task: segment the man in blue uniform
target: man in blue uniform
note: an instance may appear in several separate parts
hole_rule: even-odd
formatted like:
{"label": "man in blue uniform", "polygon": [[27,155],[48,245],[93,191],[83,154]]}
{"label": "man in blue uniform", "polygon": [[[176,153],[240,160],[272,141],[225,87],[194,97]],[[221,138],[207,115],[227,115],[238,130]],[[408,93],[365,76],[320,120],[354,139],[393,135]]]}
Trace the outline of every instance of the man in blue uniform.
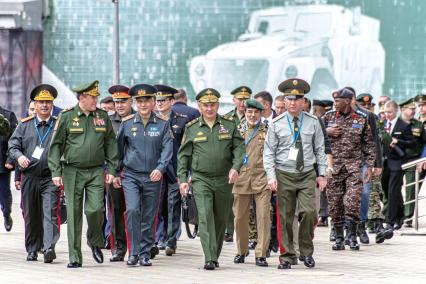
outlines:
{"label": "man in blue uniform", "polygon": [[161,180],[173,155],[173,143],[169,123],[154,114],[156,87],[146,84],[139,84],[134,86],[129,90],[129,94],[135,98],[138,112],[123,119],[118,134],[118,150],[119,156],[118,169],[123,171],[120,178],[114,178],[114,186],[118,188],[122,186],[125,194],[126,208],[126,219],[129,243],[129,252],[128,265],[135,265],[139,262],[143,266],[152,266],[150,259],[151,249],[155,245],[154,232],[154,222],[158,207],[160,192]]}

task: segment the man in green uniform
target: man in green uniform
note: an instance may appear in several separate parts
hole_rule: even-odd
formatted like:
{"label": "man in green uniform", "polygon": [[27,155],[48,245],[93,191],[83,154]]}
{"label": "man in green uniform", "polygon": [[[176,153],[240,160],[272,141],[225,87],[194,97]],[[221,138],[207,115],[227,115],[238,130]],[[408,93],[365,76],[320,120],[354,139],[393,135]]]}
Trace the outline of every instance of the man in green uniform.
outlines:
{"label": "man in green uniform", "polygon": [[2,136],[6,136],[10,134],[10,124],[8,120],[1,114],[0,115],[0,135]]}
{"label": "man in green uniform", "polygon": [[[399,105],[401,109],[401,119],[407,123],[411,125],[412,134],[416,142],[416,146],[412,148],[407,148],[406,153],[407,162],[410,162],[420,158],[426,138],[426,132],[423,127],[423,123],[418,120],[414,118],[416,111],[416,104],[414,98],[412,98],[404,102]],[[413,217],[415,204],[414,202],[409,204],[405,205],[404,211],[405,219],[409,219],[405,223],[407,227],[412,227],[412,222],[411,218]],[[405,184],[409,184],[415,182],[415,174],[416,168],[412,167],[404,171],[405,177]],[[406,187],[405,192],[405,202],[411,201],[415,199],[415,188],[414,184]]]}
{"label": "man in green uniform", "polygon": [[244,147],[242,138],[237,129],[235,122],[224,118],[217,114],[219,106],[219,92],[210,88],[201,91],[196,97],[202,116],[187,124],[181,146],[178,153],[178,175],[180,183],[180,192],[184,197],[188,192],[188,171],[192,170],[192,183],[198,211],[200,239],[205,257],[204,269],[213,270],[219,266],[218,261],[221,252],[227,218],[231,209],[232,184],[236,181],[238,174],[243,162]]}
{"label": "man in green uniform", "polygon": [[[87,234],[88,244],[92,250],[93,257],[97,263],[103,263],[103,256],[100,248],[103,244],[102,226],[104,215],[104,182],[110,184],[113,180],[115,173],[114,164],[117,158],[117,144],[115,134],[110,120],[106,112],[96,107],[97,98],[99,94],[98,89],[98,81],[79,86],[73,89],[77,93],[78,103],[75,107],[62,111],[54,130],[48,161],[49,167],[52,173],[52,179],[55,185],[60,186],[63,182],[67,203],[67,210],[69,261],[68,268],[74,268],[81,267],[82,263],[81,243],[83,198],[85,202],[84,209],[88,225]],[[104,177],[103,164],[107,162],[108,172]],[[61,157],[63,157],[63,167],[61,167]]]}
{"label": "man in green uniform", "polygon": [[[269,188],[273,191],[277,191],[277,214],[278,236],[280,251],[280,264],[277,269],[290,269],[292,264],[298,264],[293,239],[293,227],[296,205],[298,206],[299,232],[299,240],[300,258],[308,268],[315,267],[315,262],[312,256],[314,250],[313,243],[314,229],[317,217],[315,201],[316,195],[316,185],[318,184],[320,191],[324,190],[326,182],[327,159],[325,154],[324,135],[318,118],[303,111],[304,102],[303,98],[310,90],[309,84],[302,79],[292,78],[281,83],[278,88],[286,97],[286,112],[273,120],[269,127],[265,141],[263,161],[268,181]],[[315,162],[318,168],[318,178],[314,167]]]}
{"label": "man in green uniform", "polygon": [[[231,93],[233,96],[233,102],[236,108],[225,114],[224,118],[235,121],[238,128],[240,127],[240,123],[245,120],[245,101],[251,98],[252,91],[249,87],[245,86],[241,86],[234,89]],[[233,242],[234,224],[234,216],[232,208],[230,209],[227,221],[224,240],[227,242]],[[250,222],[251,231],[253,231],[253,226],[256,232],[255,222]],[[250,211],[251,220],[256,220],[253,218],[254,212],[252,207]],[[230,203],[232,207],[233,201],[233,195]]]}

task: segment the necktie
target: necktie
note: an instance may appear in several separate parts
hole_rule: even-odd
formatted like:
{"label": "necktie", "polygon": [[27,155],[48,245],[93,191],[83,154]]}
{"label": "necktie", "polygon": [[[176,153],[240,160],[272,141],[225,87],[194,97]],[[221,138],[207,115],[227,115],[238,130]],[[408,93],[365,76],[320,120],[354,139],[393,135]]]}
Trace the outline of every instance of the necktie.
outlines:
{"label": "necktie", "polygon": [[266,119],[265,118],[264,123],[267,127],[268,125],[268,120]]}
{"label": "necktie", "polygon": [[[298,151],[296,161],[296,168],[298,171],[302,171],[304,169],[304,165],[303,148],[301,139],[301,135],[299,132],[299,137],[298,135],[295,145],[295,148],[299,150]],[[298,120],[298,118],[297,117],[294,117],[293,121],[294,123],[294,133],[296,136],[299,131]]]}
{"label": "necktie", "polygon": [[390,122],[389,121],[388,126],[387,132],[390,133],[391,133],[391,131],[392,123]]}

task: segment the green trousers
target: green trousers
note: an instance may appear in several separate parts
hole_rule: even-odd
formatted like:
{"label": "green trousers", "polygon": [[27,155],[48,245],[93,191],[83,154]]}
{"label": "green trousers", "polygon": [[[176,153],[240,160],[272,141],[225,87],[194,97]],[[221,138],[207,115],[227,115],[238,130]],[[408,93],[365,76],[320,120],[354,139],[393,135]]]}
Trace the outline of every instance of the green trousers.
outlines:
{"label": "green trousers", "polygon": [[293,263],[297,258],[293,240],[293,228],[296,206],[298,206],[299,234],[298,238],[300,253],[301,256],[312,256],[314,249],[313,242],[315,221],[316,223],[317,215],[315,200],[316,196],[316,174],[314,170],[302,173],[291,173],[278,170],[276,172],[278,184],[278,190],[277,194],[278,202],[278,215],[277,226],[278,238],[280,249],[280,259],[286,261]]}
{"label": "green trousers", "polygon": [[198,212],[199,226],[199,234],[206,262],[209,261],[217,261],[221,252],[227,220],[229,216],[229,210],[231,210],[232,185],[228,184],[228,177],[205,177],[194,174],[192,183],[193,185],[193,190]]}
{"label": "green trousers", "polygon": [[104,221],[104,213],[105,209],[104,202],[104,173],[101,166],[97,168],[84,169],[67,166],[63,171],[63,181],[65,194],[67,202],[67,231],[69,254],[69,259],[70,263],[75,262],[82,264],[81,242],[82,228],[83,199],[84,201],[84,211],[88,224],[87,235],[88,245],[102,247],[103,241],[102,225]]}
{"label": "green trousers", "polygon": [[233,201],[234,199],[233,194],[231,197],[231,208],[230,208],[226,223],[226,226],[225,233],[230,235],[233,236],[234,232],[234,216],[232,208]]}

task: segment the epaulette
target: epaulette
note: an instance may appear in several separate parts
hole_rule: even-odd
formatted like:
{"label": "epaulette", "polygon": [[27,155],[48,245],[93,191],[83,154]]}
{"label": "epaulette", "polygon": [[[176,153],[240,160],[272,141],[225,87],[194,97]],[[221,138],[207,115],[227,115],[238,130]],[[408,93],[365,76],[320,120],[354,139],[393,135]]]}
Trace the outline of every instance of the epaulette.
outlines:
{"label": "epaulette", "polygon": [[368,114],[358,109],[354,112],[357,114],[364,117],[365,118],[369,117],[368,116]]}
{"label": "epaulette", "polygon": [[234,121],[234,117],[232,116],[230,116],[226,114],[220,117],[222,117],[222,118],[228,121]]}
{"label": "epaulette", "polygon": [[96,110],[97,111],[101,111],[107,113],[108,113],[108,112],[102,109],[97,107]]}
{"label": "epaulette", "polygon": [[36,116],[32,115],[31,116],[24,118],[21,119],[21,122],[26,122],[31,120]]}
{"label": "epaulette", "polygon": [[59,118],[56,116],[52,116],[53,119],[56,120]]}
{"label": "epaulette", "polygon": [[163,121],[167,121],[168,119],[162,115],[158,113],[155,113],[155,115],[158,119]]}
{"label": "epaulette", "polygon": [[304,112],[305,115],[316,120],[318,120],[318,117],[310,113],[306,112]]}
{"label": "epaulette", "polygon": [[337,110],[333,109],[328,111],[325,113],[325,115],[335,113],[336,111]]}
{"label": "epaulette", "polygon": [[281,114],[276,117],[272,119],[272,123],[273,123],[279,120],[285,116],[284,114],[286,113],[283,113]]}
{"label": "epaulette", "polygon": [[135,114],[131,114],[123,118],[122,119],[121,121],[124,122],[129,120],[135,117]]}
{"label": "epaulette", "polygon": [[189,116],[183,114],[174,112],[174,113],[177,117],[186,118]]}
{"label": "epaulette", "polygon": [[193,120],[188,122],[187,124],[186,122],[186,127],[189,127],[193,125],[199,121],[199,118],[197,118],[193,119]]}
{"label": "epaulette", "polygon": [[64,113],[69,111],[75,108],[73,107],[69,107],[71,108],[66,108],[61,111],[61,113]]}

